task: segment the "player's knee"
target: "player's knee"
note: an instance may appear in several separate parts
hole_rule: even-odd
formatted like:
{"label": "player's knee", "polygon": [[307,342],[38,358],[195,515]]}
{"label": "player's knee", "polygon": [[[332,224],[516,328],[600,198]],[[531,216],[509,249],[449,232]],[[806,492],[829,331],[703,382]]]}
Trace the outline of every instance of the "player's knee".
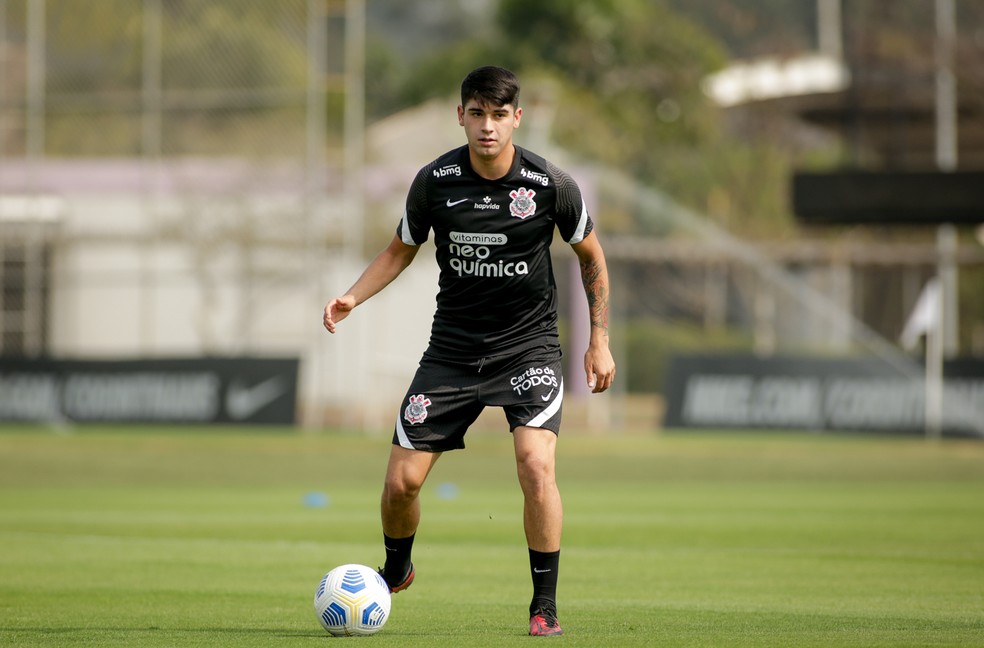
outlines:
{"label": "player's knee", "polygon": [[409,480],[402,476],[390,476],[385,480],[383,495],[384,499],[388,502],[394,503],[401,502],[408,502],[414,500],[419,494],[422,484],[415,481]]}
{"label": "player's knee", "polygon": [[519,478],[525,492],[529,494],[537,494],[555,486],[554,464],[552,458],[536,453],[528,453],[517,458],[517,465]]}

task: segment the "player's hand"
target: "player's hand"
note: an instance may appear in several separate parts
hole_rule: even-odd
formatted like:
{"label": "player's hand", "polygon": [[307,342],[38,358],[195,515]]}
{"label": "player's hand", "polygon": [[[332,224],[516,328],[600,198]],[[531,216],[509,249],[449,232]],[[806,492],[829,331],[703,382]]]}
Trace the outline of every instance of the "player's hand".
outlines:
{"label": "player's hand", "polygon": [[616,371],[614,360],[607,345],[590,345],[584,357],[584,364],[588,387],[595,393],[602,393],[612,386]]}
{"label": "player's hand", "polygon": [[347,295],[330,300],[326,305],[324,311],[323,323],[328,332],[334,334],[336,329],[336,324],[347,317],[356,306],[355,299],[352,295]]}

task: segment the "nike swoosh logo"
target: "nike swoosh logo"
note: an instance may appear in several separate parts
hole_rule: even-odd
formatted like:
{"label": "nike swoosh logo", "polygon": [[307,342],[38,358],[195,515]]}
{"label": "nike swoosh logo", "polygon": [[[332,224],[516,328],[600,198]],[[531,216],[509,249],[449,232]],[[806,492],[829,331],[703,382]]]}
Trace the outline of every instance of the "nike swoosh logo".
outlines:
{"label": "nike swoosh logo", "polygon": [[553,393],[554,389],[551,389],[551,390],[547,395],[543,396],[541,396],[541,398],[544,402],[548,401],[551,397]]}
{"label": "nike swoosh logo", "polygon": [[448,198],[446,204],[447,207],[452,207],[456,205],[460,204],[469,200],[469,198],[462,199],[452,202],[450,198]]}
{"label": "nike swoosh logo", "polygon": [[553,570],[549,569],[545,569],[543,570],[536,568],[534,568],[534,573],[539,573],[537,574],[543,573],[547,573]]}
{"label": "nike swoosh logo", "polygon": [[246,386],[241,379],[236,379],[229,385],[226,395],[226,409],[231,419],[239,421],[247,419],[286,393],[289,387],[286,377],[277,375],[252,386]]}

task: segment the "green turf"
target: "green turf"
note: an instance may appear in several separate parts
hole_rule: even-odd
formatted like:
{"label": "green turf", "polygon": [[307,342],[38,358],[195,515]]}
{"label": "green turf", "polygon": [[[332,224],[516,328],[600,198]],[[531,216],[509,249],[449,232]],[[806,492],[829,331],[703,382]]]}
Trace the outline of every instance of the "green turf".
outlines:
{"label": "green turf", "polygon": [[[392,615],[383,631],[372,638],[334,639],[321,632],[312,609],[313,588],[326,569],[348,561],[376,565],[381,557],[377,501],[389,440],[337,433],[305,434],[288,430],[173,429],[81,429],[63,433],[0,427],[0,646],[323,646],[345,641],[383,646],[525,646],[541,641],[569,646],[748,646],[803,647],[984,646],[984,444],[781,434],[688,434],[562,438],[559,469],[566,516],[560,599],[563,639],[525,637],[530,586],[521,521],[521,503],[507,435],[475,434],[467,451],[449,454],[438,463],[423,496],[424,519],[414,553],[419,575],[413,589],[395,596]],[[322,492],[330,499],[326,507],[305,505],[305,495]]]}

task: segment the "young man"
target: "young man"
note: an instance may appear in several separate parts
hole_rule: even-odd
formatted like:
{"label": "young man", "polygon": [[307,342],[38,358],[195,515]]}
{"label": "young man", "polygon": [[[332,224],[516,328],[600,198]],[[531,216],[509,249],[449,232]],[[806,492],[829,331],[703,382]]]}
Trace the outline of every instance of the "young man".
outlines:
{"label": "young man", "polygon": [[394,593],[409,587],[416,575],[410,554],[420,518],[419,491],[442,451],[464,448],[464,434],[485,406],[502,407],[512,432],[519,479],[524,497],[524,521],[533,585],[529,634],[560,635],[556,598],[562,522],[561,500],[555,477],[555,453],[564,387],[557,330],[557,292],[548,251],[555,227],[577,255],[587,296],[591,332],[584,362],[587,384],[596,394],[610,388],[616,370],[608,344],[608,277],[604,255],[575,181],[548,161],[513,144],[513,132],[521,123],[518,80],[509,70],[484,66],[471,72],[463,81],[458,116],[468,144],[446,153],[420,170],[410,188],[404,215],[390,244],[370,264],[346,294],[327,302],[323,323],[330,334],[354,308],[384,288],[406,268],[433,230],[440,273],[439,290],[429,345],[399,409],[381,503],[386,561],[380,572]]}

